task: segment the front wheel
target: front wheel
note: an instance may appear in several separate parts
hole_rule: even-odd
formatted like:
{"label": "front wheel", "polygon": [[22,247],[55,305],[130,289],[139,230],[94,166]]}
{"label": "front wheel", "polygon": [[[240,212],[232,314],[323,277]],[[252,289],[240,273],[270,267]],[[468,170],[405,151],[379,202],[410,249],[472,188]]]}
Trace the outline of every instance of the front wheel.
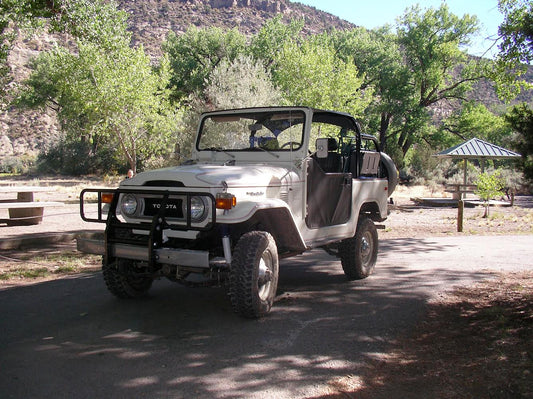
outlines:
{"label": "front wheel", "polygon": [[339,248],[339,253],[343,269],[345,274],[349,280],[363,279],[369,276],[373,272],[377,258],[378,246],[378,237],[377,230],[372,220],[368,218],[362,218],[358,223],[355,236],[341,241]]}
{"label": "front wheel", "polygon": [[153,279],[139,273],[135,273],[133,269],[133,261],[122,259],[118,259],[114,262],[107,265],[104,261],[102,268],[104,280],[109,291],[118,298],[137,298],[145,295],[152,286]]}
{"label": "front wheel", "polygon": [[236,244],[230,272],[229,291],[233,309],[237,314],[249,318],[259,318],[269,313],[273,303],[277,289],[279,270],[279,265],[277,249],[274,238],[268,232],[260,231],[253,231],[243,235]]}

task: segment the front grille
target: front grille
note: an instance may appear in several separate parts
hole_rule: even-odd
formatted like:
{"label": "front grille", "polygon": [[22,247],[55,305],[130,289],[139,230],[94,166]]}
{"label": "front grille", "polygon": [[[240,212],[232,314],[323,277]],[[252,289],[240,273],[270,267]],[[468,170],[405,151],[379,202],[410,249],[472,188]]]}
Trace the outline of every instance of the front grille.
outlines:
{"label": "front grille", "polygon": [[[165,215],[170,218],[177,218],[182,219],[184,218],[183,205],[183,200],[176,198],[170,198],[166,200],[165,209]],[[161,206],[161,198],[145,198],[144,201],[145,202],[144,213],[143,211],[144,216],[153,216],[159,213]]]}

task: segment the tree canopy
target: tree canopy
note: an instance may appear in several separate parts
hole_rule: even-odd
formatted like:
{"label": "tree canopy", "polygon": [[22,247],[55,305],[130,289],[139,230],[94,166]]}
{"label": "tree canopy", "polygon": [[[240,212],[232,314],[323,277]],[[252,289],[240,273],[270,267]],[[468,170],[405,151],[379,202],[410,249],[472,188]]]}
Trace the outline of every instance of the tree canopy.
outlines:
{"label": "tree canopy", "polygon": [[214,27],[202,29],[195,27],[190,27],[184,34],[180,35],[170,32],[162,47],[169,58],[172,72],[171,81],[173,96],[176,100],[182,100],[192,93],[197,93],[202,91],[208,81],[209,76],[213,69],[224,60],[234,61],[239,55],[244,53],[246,42],[245,36],[236,29],[224,31],[220,28]]}
{"label": "tree canopy", "polygon": [[499,34],[502,40],[499,46],[500,50],[500,57],[515,64],[521,63],[528,64],[533,60],[533,2],[525,0],[499,0],[499,9],[504,15],[504,20],[499,29]]}
{"label": "tree canopy", "polygon": [[526,104],[524,103],[513,107],[505,116],[506,119],[517,134],[513,139],[513,143],[517,151],[522,154],[521,163],[521,167],[523,170],[526,178],[533,182],[533,110]]}
{"label": "tree canopy", "polygon": [[[420,158],[408,155],[413,151],[429,152],[475,135],[502,144],[509,143],[511,114],[506,119],[481,104],[472,102],[470,93],[475,82],[489,78],[505,92],[505,85],[515,85],[515,73],[509,66],[467,56],[464,49],[479,29],[479,21],[472,15],[455,16],[444,3],[438,8],[409,7],[392,25],[370,30],[361,28],[304,35],[304,20],[293,20],[287,23],[279,16],[265,22],[258,32],[247,37],[236,29],[191,27],[182,34],[170,32],[161,46],[163,56],[158,59],[148,57],[141,46],[133,48],[126,15],[113,1],[95,0],[59,0],[55,1],[5,0],[0,6],[0,33],[3,39],[0,51],[0,77],[5,84],[9,72],[5,64],[12,40],[10,23],[29,29],[47,29],[52,32],[69,32],[76,40],[76,48],[58,47],[41,55],[31,63],[32,74],[23,85],[18,103],[33,107],[52,107],[58,114],[64,134],[69,140],[89,143],[89,156],[96,156],[103,149],[119,154],[115,166],[125,162],[133,170],[158,158],[170,158],[176,149],[181,157],[187,155],[198,112],[220,108],[259,105],[290,104],[345,111],[359,118],[365,131],[377,134],[382,148],[391,154],[398,165]],[[500,9],[504,12],[505,20],[501,27],[501,59],[523,62],[531,62],[531,3],[523,0],[500,0]],[[512,111],[525,118],[526,113]]]}
{"label": "tree canopy", "polygon": [[[142,47],[134,48],[129,46],[129,35],[124,24],[113,25],[113,18],[123,14],[106,4],[100,11],[99,19],[87,25],[87,30],[77,42],[76,51],[58,46],[50,51],[42,53],[33,63],[33,72],[22,88],[18,103],[33,107],[50,106],[57,112],[66,137],[72,140],[80,140],[90,144],[90,152],[81,156],[97,157],[101,148],[112,148],[126,160],[129,168],[135,171],[138,164],[138,158],[146,159],[166,151],[171,147],[169,140],[171,134],[175,133],[176,123],[172,123],[175,113],[170,106],[167,89],[170,77],[168,61],[164,57],[158,67],[154,67]],[[116,164],[120,164],[119,156]]]}
{"label": "tree canopy", "polygon": [[7,64],[8,55],[16,35],[13,23],[19,28],[27,30],[46,29],[52,33],[68,33],[87,42],[97,43],[100,47],[112,49],[117,46],[128,46],[131,38],[127,30],[127,16],[125,12],[119,10],[113,1],[73,0],[58,0],[54,1],[38,0],[3,0],[0,4],[0,81],[1,85],[0,100],[4,100],[6,93],[4,89],[11,78],[9,68]]}
{"label": "tree canopy", "polygon": [[273,69],[274,82],[284,93],[286,101],[291,104],[302,105],[325,109],[333,109],[348,112],[357,117],[362,116],[365,108],[369,103],[372,90],[361,91],[360,89],[363,79],[358,76],[358,70],[352,60],[345,61],[335,56],[335,49],[327,43],[316,43],[314,38],[300,42],[287,41],[282,49],[274,56]]}

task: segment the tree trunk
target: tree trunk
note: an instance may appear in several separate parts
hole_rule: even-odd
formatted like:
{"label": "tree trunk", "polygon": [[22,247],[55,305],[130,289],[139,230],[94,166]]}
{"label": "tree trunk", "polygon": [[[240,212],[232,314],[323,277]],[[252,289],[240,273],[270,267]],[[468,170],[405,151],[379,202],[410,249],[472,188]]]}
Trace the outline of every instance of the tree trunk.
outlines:
{"label": "tree trunk", "polygon": [[412,136],[409,134],[408,130],[407,125],[403,125],[405,126],[403,127],[397,143],[399,147],[402,151],[404,157],[411,146],[413,142]]}
{"label": "tree trunk", "polygon": [[487,200],[484,205],[485,207],[484,215],[482,217],[484,218],[488,218],[489,216],[489,210],[490,204]]}
{"label": "tree trunk", "polygon": [[411,136],[408,136],[405,141],[401,148],[402,150],[402,151],[404,158],[407,152],[410,148],[413,143]]}
{"label": "tree trunk", "polygon": [[387,133],[391,120],[392,116],[390,113],[386,112],[382,112],[381,115],[379,134],[380,150],[385,152],[387,147],[386,144]]}

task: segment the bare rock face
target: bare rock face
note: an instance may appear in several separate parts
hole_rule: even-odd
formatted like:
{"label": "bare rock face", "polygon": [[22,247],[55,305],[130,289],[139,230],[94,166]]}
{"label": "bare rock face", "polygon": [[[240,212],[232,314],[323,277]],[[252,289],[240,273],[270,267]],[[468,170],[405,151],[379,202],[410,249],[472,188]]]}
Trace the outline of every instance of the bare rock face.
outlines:
{"label": "bare rock face", "polygon": [[[204,27],[215,26],[229,28],[236,27],[247,36],[257,32],[268,19],[280,14],[287,20],[294,18],[304,18],[306,22],[304,32],[315,33],[334,28],[340,29],[353,27],[353,25],[334,16],[304,5],[286,0],[117,0],[118,6],[129,14],[128,21],[132,32],[134,45],[142,44],[147,52],[154,58],[161,56],[161,43],[170,31],[183,34],[190,26]],[[40,110],[24,111],[13,108],[0,111],[0,165],[6,157],[35,156],[60,138],[60,128],[53,112]],[[14,78],[13,86],[27,78],[31,71],[27,64],[41,52],[49,50],[56,43],[69,45],[72,38],[45,34],[30,38],[20,37],[10,54],[9,62]]]}
{"label": "bare rock face", "polygon": [[285,12],[289,8],[286,2],[278,0],[210,0],[210,6],[214,8],[229,8],[236,7],[255,8],[255,9],[273,13],[281,13]]}
{"label": "bare rock face", "polygon": [[11,156],[14,154],[13,147],[11,140],[7,135],[8,134],[3,134],[1,135],[0,136],[0,153],[4,155],[5,156]]}
{"label": "bare rock face", "polygon": [[52,143],[56,141],[60,135],[57,121],[55,116],[52,112],[26,111],[12,109],[7,112],[0,114],[0,161],[2,157],[23,156],[35,156],[41,151],[49,147]]}

